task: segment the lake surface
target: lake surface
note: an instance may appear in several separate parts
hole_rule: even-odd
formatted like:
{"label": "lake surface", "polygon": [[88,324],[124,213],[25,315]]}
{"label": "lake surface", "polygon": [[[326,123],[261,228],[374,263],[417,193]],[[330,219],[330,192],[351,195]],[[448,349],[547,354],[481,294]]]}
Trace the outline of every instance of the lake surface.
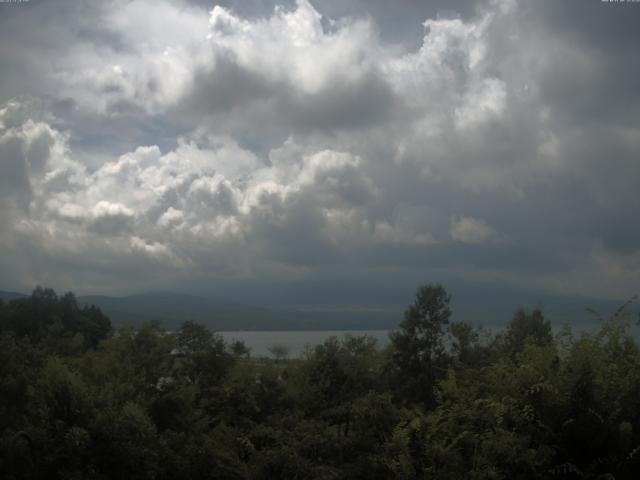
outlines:
{"label": "lake surface", "polygon": [[275,345],[288,347],[290,357],[296,357],[301,355],[307,346],[314,346],[322,343],[328,338],[332,336],[342,339],[345,335],[360,336],[367,335],[376,339],[379,348],[382,348],[389,344],[388,330],[353,330],[345,331],[343,330],[339,331],[223,331],[218,333],[222,335],[226,342],[231,342],[237,340],[244,341],[247,346],[251,349],[251,356],[272,356],[268,349]]}
{"label": "lake surface", "polygon": [[[304,351],[307,346],[313,346],[321,344],[332,335],[341,339],[346,335],[359,336],[367,335],[376,339],[378,348],[384,348],[390,343],[389,336],[390,330],[332,330],[330,331],[224,331],[216,332],[222,335],[226,342],[231,342],[235,340],[242,340],[251,350],[251,355],[273,357],[268,348],[276,345],[288,347],[290,357],[299,357]],[[573,334],[576,339],[583,334],[594,334],[600,329],[601,324],[593,322],[571,326]],[[506,325],[483,325],[480,330],[481,338],[485,335],[491,335],[503,331]],[[631,323],[629,333],[640,343],[640,316],[636,322]],[[559,333],[560,325],[553,325],[554,333]],[[443,340],[447,342],[449,337],[445,334]]]}

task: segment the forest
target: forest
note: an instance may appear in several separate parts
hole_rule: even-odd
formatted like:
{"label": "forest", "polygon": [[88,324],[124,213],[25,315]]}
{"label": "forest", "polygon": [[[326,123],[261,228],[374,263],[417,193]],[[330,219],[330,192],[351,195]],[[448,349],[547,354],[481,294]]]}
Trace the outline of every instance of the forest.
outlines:
{"label": "forest", "polygon": [[625,304],[611,316],[601,317],[598,330],[576,333],[568,326],[554,330],[541,310],[515,312],[502,331],[491,332],[451,320],[450,296],[441,284],[420,285],[386,348],[381,348],[368,336],[333,337],[293,359],[281,354],[274,358],[254,357],[242,342],[227,344],[221,336],[187,319],[177,331],[167,331],[153,321],[139,328],[113,329],[109,318],[96,307],[80,307],[72,292],[59,296],[52,289],[36,288],[30,297],[0,303],[0,478],[11,479],[515,479],[543,478],[632,479],[640,473],[640,349],[630,330],[632,319]]}

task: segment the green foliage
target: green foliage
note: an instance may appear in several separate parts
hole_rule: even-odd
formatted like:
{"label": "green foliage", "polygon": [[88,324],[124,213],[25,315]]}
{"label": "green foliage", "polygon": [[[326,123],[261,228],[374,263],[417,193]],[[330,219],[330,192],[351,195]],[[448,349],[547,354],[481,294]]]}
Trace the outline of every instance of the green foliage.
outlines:
{"label": "green foliage", "polygon": [[120,408],[110,408],[97,412],[93,427],[96,451],[99,452],[96,461],[99,470],[109,478],[124,478],[139,479],[156,478],[162,466],[162,447],[154,424],[145,409],[140,404],[129,402]]}
{"label": "green foliage", "polygon": [[286,358],[288,357],[290,353],[289,349],[286,345],[276,344],[268,348],[269,352],[277,359],[281,360]]}
{"label": "green foliage", "polygon": [[391,339],[395,348],[393,355],[394,363],[397,369],[397,377],[400,381],[398,388],[403,398],[424,403],[429,406],[433,405],[434,399],[433,391],[437,377],[437,367],[444,353],[442,338],[444,334],[444,326],[448,324],[451,313],[449,306],[451,298],[442,285],[424,285],[417,289],[415,301],[405,312],[405,318],[400,324],[400,331],[391,333]]}
{"label": "green foliage", "polygon": [[451,338],[451,348],[453,356],[461,363],[467,365],[471,365],[476,364],[482,361],[482,347],[480,343],[480,338],[479,334],[470,324],[462,322],[455,322],[450,324],[449,331]]}
{"label": "green foliage", "polygon": [[[640,348],[630,333],[630,317],[621,309],[597,331],[576,336],[566,327],[555,338],[541,311],[517,312],[503,333],[488,337],[464,322],[448,324],[450,298],[442,286],[421,286],[389,348],[380,351],[371,337],[333,337],[307,351],[303,358],[251,358],[244,344],[231,345],[199,324],[187,322],[174,334],[151,322],[136,330],[124,329],[112,334],[100,310],[79,308],[72,293],[58,298],[52,290],[37,289],[29,299],[0,304],[0,478],[15,479],[255,479],[416,478],[461,479],[600,478],[635,479],[640,468]],[[448,325],[449,343],[443,340]]]}
{"label": "green foliage", "polygon": [[514,355],[521,351],[527,342],[539,345],[548,345],[552,343],[553,339],[550,322],[544,318],[541,310],[537,309],[529,314],[521,309],[515,315],[508,326],[504,336],[504,341],[507,349]]}
{"label": "green foliage", "polygon": [[237,357],[250,357],[250,348],[246,345],[244,341],[240,340],[235,340],[229,345],[229,349],[232,354]]}
{"label": "green foliage", "polygon": [[0,329],[7,331],[11,331],[19,338],[27,339],[57,353],[66,354],[82,353],[89,348],[95,348],[99,342],[107,338],[111,333],[111,322],[96,306],[86,306],[81,308],[78,304],[74,295],[70,292],[59,298],[52,289],[44,289],[38,286],[29,298],[21,299],[16,299],[2,306],[2,313],[0,317]]}
{"label": "green foliage", "polygon": [[202,350],[211,345],[214,340],[214,335],[203,325],[190,321],[185,321],[180,327],[177,332],[177,336],[176,341],[177,347],[185,353]]}

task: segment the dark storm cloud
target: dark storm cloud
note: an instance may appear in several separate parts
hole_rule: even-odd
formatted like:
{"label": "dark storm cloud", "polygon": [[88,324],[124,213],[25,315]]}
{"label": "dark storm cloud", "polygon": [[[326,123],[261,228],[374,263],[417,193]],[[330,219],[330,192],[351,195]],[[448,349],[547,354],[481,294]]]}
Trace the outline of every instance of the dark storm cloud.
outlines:
{"label": "dark storm cloud", "polygon": [[282,88],[287,88],[264,79],[257,72],[253,72],[238,64],[231,54],[220,54],[215,57],[214,66],[206,69],[199,69],[194,73],[193,87],[178,104],[178,109],[189,113],[195,112],[198,117],[220,114],[226,114],[233,110],[241,110],[250,108],[253,102],[268,101]]}
{"label": "dark storm cloud", "polygon": [[[640,11],[634,3],[612,4],[596,1],[580,2],[574,1],[558,2],[544,1],[523,9],[519,22],[535,26],[538,32],[545,32],[547,40],[543,45],[548,47],[547,60],[543,60],[539,69],[532,69],[538,74],[539,106],[549,110],[549,124],[558,137],[558,150],[564,166],[550,181],[557,186],[547,193],[559,200],[555,204],[564,205],[572,217],[559,232],[574,238],[598,238],[609,250],[628,253],[639,249],[640,226],[631,219],[640,215],[640,205],[637,201],[637,180],[640,176],[640,163],[636,160],[640,137],[636,120],[640,112],[640,91],[636,85],[640,74],[640,58],[636,51],[640,41],[640,32],[637,28]],[[549,209],[551,218],[559,215]]]}
{"label": "dark storm cloud", "polygon": [[[335,264],[340,260],[338,248],[331,240],[326,231],[324,219],[315,206],[312,198],[292,198],[286,205],[278,205],[266,215],[257,214],[253,219],[251,225],[251,234],[255,240],[251,241],[264,256],[288,264],[310,266],[320,266],[330,264]],[[282,221],[275,221],[272,215],[281,216]]]}
{"label": "dark storm cloud", "polygon": [[[210,117],[212,121],[225,121],[225,116],[232,115],[244,122],[251,122],[251,115],[255,116],[256,123],[267,124],[268,128],[284,128],[302,132],[319,130],[330,131],[364,128],[383,123],[399,115],[401,108],[387,83],[373,72],[367,74],[356,83],[343,80],[339,76],[320,92],[307,93],[298,91],[296,85],[285,82],[273,82],[239,65],[232,59],[225,56],[217,56],[214,69],[196,72],[194,79],[194,87],[178,104],[177,111],[188,116]],[[255,113],[267,110],[272,117],[268,119]]]}
{"label": "dark storm cloud", "polygon": [[545,34],[546,41],[539,46],[546,47],[545,56],[537,66],[532,66],[539,76],[540,100],[547,106],[565,123],[577,122],[581,125],[621,126],[628,125],[637,117],[640,106],[640,95],[636,80],[640,74],[640,57],[636,54],[640,35],[637,25],[639,12],[637,6],[630,2],[612,5],[597,0],[585,1],[570,0],[559,2],[546,0],[529,4],[519,13],[518,20],[533,35]]}
{"label": "dark storm cloud", "polygon": [[89,231],[101,235],[111,236],[124,234],[125,233],[130,232],[133,226],[133,218],[132,214],[121,209],[115,209],[112,211],[107,210],[96,213],[95,217],[88,226]]}
{"label": "dark storm cloud", "polygon": [[299,94],[283,100],[282,110],[285,115],[288,111],[292,124],[303,130],[337,130],[367,127],[386,122],[396,117],[400,108],[388,84],[375,73],[368,73],[356,83],[342,81],[339,77],[333,81],[327,91],[311,94]]}
{"label": "dark storm cloud", "polygon": [[30,198],[30,192],[31,188],[26,164],[23,160],[22,141],[17,138],[12,138],[4,141],[0,146],[0,194],[5,200],[12,199],[19,205],[26,209]]}
{"label": "dark storm cloud", "polygon": [[[423,279],[461,279],[549,290],[621,295],[640,279],[640,205],[637,201],[640,95],[637,86],[640,6],[591,1],[360,1],[276,2],[220,2],[187,1],[32,2],[0,8],[0,200],[5,224],[0,243],[18,258],[38,257],[38,263],[4,260],[2,282],[13,276],[25,284],[67,271],[69,282],[107,291],[114,282],[142,286],[147,279],[168,288],[234,285],[238,289],[273,282],[273,292],[293,291],[303,304],[318,295],[345,300],[349,285],[360,285],[351,294],[358,302],[393,297]],[[26,95],[40,100],[38,108],[26,108]],[[6,107],[16,96],[18,108]]]}
{"label": "dark storm cloud", "polygon": [[552,31],[561,38],[573,37],[583,44],[593,47],[599,47],[613,51],[629,51],[635,49],[634,44],[638,39],[637,18],[637,5],[603,5],[604,1],[592,0],[585,1],[577,0],[568,0],[560,2],[549,0],[542,0],[538,2],[530,2],[532,8],[525,10],[528,14],[533,14],[536,24]]}
{"label": "dark storm cloud", "polygon": [[[278,66],[282,71],[270,76],[246,60],[242,61],[239,57],[243,55],[244,46],[231,44],[217,49],[210,65],[196,68],[191,85],[176,102],[176,111],[181,115],[193,118],[210,118],[214,129],[226,124],[239,124],[246,127],[253,122],[256,128],[299,132],[318,131],[328,132],[364,128],[390,121],[404,113],[401,100],[397,98],[382,73],[369,66],[356,67],[360,70],[356,76],[339,70],[328,70],[320,64],[317,74],[322,81],[322,86],[310,88],[294,76],[287,76],[286,68],[295,69],[296,65],[288,65],[285,57]],[[228,26],[231,30],[232,34],[235,26]]]}
{"label": "dark storm cloud", "polygon": [[26,94],[37,95],[49,94],[52,85],[47,82],[53,66],[63,58],[69,49],[77,48],[79,40],[93,44],[99,43],[102,48],[109,48],[109,44],[119,44],[113,32],[107,34],[102,27],[101,19],[104,13],[114,3],[110,1],[105,2],[53,0],[47,1],[36,0],[15,5],[10,3],[0,4],[0,30],[2,34],[0,45],[0,69],[3,73],[0,77],[0,101],[4,102],[14,97]]}

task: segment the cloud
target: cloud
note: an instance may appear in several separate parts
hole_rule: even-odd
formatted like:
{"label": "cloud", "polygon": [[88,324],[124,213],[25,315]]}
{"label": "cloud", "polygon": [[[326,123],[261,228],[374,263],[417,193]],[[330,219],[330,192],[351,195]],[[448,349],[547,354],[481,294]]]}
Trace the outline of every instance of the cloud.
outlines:
{"label": "cloud", "polygon": [[418,233],[404,230],[393,226],[385,222],[380,222],[375,224],[374,229],[374,238],[379,241],[385,243],[422,245],[427,246],[435,244],[437,242],[430,233]]}
{"label": "cloud", "polygon": [[[289,159],[282,151],[272,166],[259,162],[251,152],[243,149],[228,137],[203,137],[183,138],[175,149],[164,153],[156,145],[139,147],[90,172],[75,158],[67,143],[68,137],[42,121],[36,129],[30,118],[10,131],[32,134],[22,138],[14,162],[24,176],[24,185],[18,187],[29,192],[29,207],[22,215],[21,223],[14,226],[16,233],[33,241],[47,241],[49,251],[55,252],[58,244],[71,241],[78,255],[94,256],[106,247],[115,255],[125,258],[138,254],[172,270],[197,263],[200,255],[220,249],[217,265],[233,262],[235,256],[228,256],[227,248],[245,249],[249,252],[271,254],[296,263],[315,263],[324,250],[332,248],[331,218],[361,210],[376,197],[376,189],[371,180],[360,169],[360,159],[348,153],[329,150],[307,151],[290,140],[287,144]],[[61,143],[32,168],[31,139],[38,139],[42,130]],[[298,254],[292,256],[290,245],[303,231],[309,241],[299,245]],[[50,187],[58,174],[73,179],[63,188]],[[314,234],[327,241],[313,241]],[[233,270],[232,263],[221,268]]]}
{"label": "cloud", "polygon": [[112,203],[104,200],[97,203],[91,210],[92,219],[88,229],[94,232],[103,235],[116,235],[132,229],[134,218],[134,211],[120,203]]}
{"label": "cloud", "polygon": [[[638,62],[630,46],[636,36],[626,6],[506,2],[339,2],[327,0],[278,3],[117,0],[97,3],[56,1],[8,10],[0,26],[0,134],[0,244],[6,252],[0,281],[26,284],[51,278],[108,292],[110,285],[146,285],[151,281],[193,286],[260,281],[302,284],[320,276],[328,283],[346,278],[397,285],[430,274],[587,293],[622,291],[635,275],[639,238],[637,193],[639,132],[635,125],[640,97],[635,84]],[[603,279],[600,283],[574,281],[583,274]],[[611,41],[619,30],[624,46]]]}
{"label": "cloud", "polygon": [[503,236],[487,224],[484,220],[461,216],[452,216],[450,222],[449,233],[454,240],[470,244],[482,244],[499,241],[503,240]]}
{"label": "cloud", "polygon": [[253,118],[256,125],[299,131],[332,131],[361,128],[381,123],[395,116],[400,108],[388,83],[378,65],[375,34],[370,23],[365,21],[345,23],[328,32],[323,25],[321,16],[307,0],[299,0],[292,11],[277,7],[270,18],[251,21],[240,18],[231,11],[216,5],[210,13],[207,49],[211,56],[210,62],[194,70],[192,85],[177,102],[177,109],[182,114],[209,117],[218,129],[225,124],[232,128],[241,122],[244,127]]}

